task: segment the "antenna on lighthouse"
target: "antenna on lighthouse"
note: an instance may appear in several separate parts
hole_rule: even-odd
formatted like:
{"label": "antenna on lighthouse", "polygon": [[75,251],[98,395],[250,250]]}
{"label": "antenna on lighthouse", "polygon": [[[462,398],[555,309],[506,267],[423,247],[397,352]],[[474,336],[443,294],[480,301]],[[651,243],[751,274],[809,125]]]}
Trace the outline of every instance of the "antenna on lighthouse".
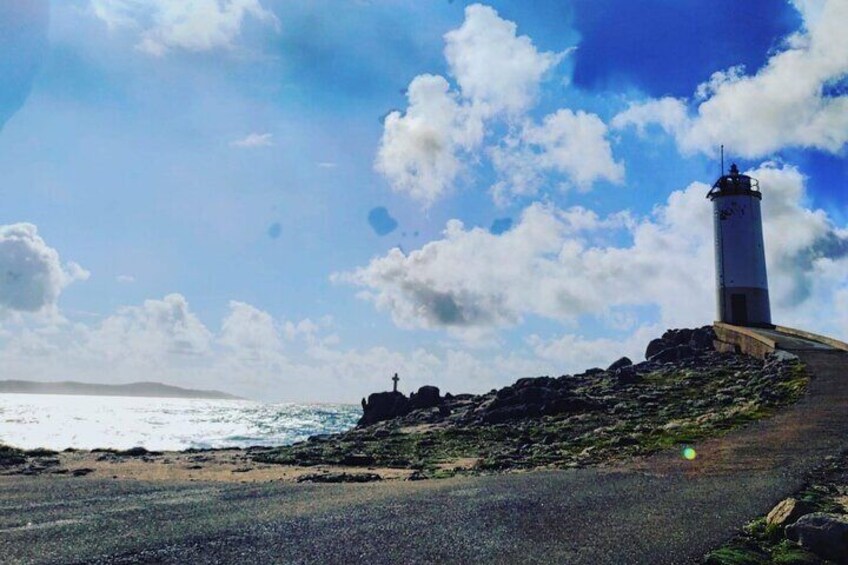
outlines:
{"label": "antenna on lighthouse", "polygon": [[720,151],[721,155],[721,171],[720,176],[724,176],[724,169],[725,171],[724,164],[724,146],[722,143]]}

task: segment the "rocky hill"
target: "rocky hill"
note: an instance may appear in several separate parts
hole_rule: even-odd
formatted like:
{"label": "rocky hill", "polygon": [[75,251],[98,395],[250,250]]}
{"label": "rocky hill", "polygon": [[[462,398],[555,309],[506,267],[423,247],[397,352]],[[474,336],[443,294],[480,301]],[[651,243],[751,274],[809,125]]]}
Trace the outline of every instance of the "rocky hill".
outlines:
{"label": "rocky hill", "polygon": [[792,355],[774,356],[764,361],[737,354],[716,352],[713,346],[714,334],[711,327],[671,330],[648,344],[645,361],[637,363],[623,357],[607,368],[595,368],[571,376],[524,378],[509,386],[480,395],[443,395],[434,387],[424,387],[408,397],[400,393],[386,392],[372,394],[363,404],[364,412],[357,428],[343,434],[311,437],[309,441],[292,446],[258,451],[253,457],[262,462],[303,465],[334,464],[365,467],[396,467],[416,469],[419,477],[546,467],[571,467],[602,463],[642,455],[677,445],[682,448],[699,438],[722,433],[768,415],[780,407],[795,401],[803,394],[807,381],[802,365]]}

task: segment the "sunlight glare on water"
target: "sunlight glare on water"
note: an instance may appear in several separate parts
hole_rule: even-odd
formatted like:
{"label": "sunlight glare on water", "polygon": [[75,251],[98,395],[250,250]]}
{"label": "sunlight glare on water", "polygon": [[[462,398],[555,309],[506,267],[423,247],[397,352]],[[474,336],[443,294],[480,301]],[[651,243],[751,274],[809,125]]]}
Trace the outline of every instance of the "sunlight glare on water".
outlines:
{"label": "sunlight glare on water", "polygon": [[211,400],[17,394],[0,394],[0,443],[28,449],[39,447],[59,450],[71,447],[82,449],[104,448],[127,449],[138,445],[152,450],[169,450],[291,444],[317,434],[340,432],[352,428],[362,413],[360,406],[320,404],[309,405],[291,404],[269,404],[240,400]]}

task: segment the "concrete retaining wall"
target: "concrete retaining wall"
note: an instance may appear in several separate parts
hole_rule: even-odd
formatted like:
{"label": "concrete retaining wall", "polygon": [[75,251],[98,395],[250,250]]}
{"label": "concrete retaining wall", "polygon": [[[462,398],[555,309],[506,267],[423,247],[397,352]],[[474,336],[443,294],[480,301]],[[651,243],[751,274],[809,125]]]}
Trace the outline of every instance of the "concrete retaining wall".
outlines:
{"label": "concrete retaining wall", "polygon": [[746,354],[763,360],[767,355],[774,352],[777,346],[775,341],[757,333],[754,329],[731,325],[721,322],[715,322],[714,327],[717,337],[714,343],[717,350],[723,352],[736,352]]}

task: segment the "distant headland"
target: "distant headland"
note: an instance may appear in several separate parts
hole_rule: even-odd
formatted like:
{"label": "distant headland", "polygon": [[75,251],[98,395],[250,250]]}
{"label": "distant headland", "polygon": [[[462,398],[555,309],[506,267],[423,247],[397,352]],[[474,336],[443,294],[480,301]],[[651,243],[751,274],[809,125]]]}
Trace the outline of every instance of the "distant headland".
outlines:
{"label": "distant headland", "polygon": [[52,382],[41,382],[17,380],[0,380],[0,393],[29,394],[76,395],[93,396],[115,396],[138,397],[204,399],[242,400],[242,398],[223,392],[212,390],[201,390],[187,389],[155,382],[143,382],[115,385],[85,383],[72,381]]}

